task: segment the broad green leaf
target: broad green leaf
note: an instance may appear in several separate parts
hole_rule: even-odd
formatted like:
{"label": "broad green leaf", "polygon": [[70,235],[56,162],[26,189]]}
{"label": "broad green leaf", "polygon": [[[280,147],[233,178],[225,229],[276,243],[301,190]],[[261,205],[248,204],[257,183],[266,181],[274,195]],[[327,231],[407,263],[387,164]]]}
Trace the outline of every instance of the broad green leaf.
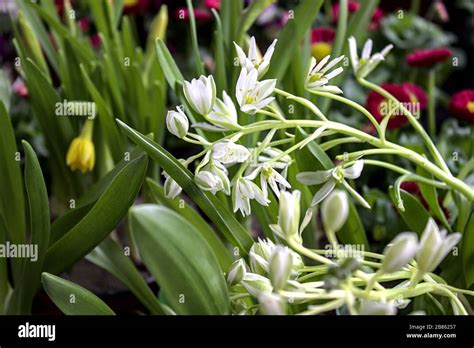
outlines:
{"label": "broad green leaf", "polygon": [[156,39],[156,50],[158,57],[160,63],[166,79],[169,85],[174,92],[176,91],[177,82],[182,82],[184,79],[180,71],[166,45],[161,39]]}
{"label": "broad green leaf", "polygon": [[193,224],[210,246],[216,256],[223,271],[227,271],[230,265],[233,261],[229,251],[216,234],[216,233],[208,223],[202,218],[200,214],[180,198],[170,199],[165,197],[163,188],[156,182],[150,178],[147,178],[146,181],[149,191],[156,203],[159,203],[175,211],[180,215]]}
{"label": "broad green leaf", "polygon": [[216,22],[216,26],[213,37],[213,41],[214,55],[216,63],[216,66],[214,74],[215,78],[217,93],[219,97],[223,90],[227,90],[227,82],[226,59],[224,38],[222,25],[219,14],[214,10],[212,10]]}
{"label": "broad green leaf", "polygon": [[285,73],[293,56],[295,50],[299,49],[300,42],[316,17],[323,2],[323,0],[301,0],[299,4],[295,9],[293,19],[289,20],[281,32],[271,62],[269,70],[266,75],[266,78],[272,78],[281,79]]}
{"label": "broad green leaf", "polygon": [[191,0],[186,0],[187,7],[189,15],[190,34],[192,43],[192,45],[196,67],[196,71],[197,75],[204,75],[204,70],[202,60],[200,55],[196,25],[195,17],[194,12],[193,5]]}
{"label": "broad green leaf", "polygon": [[193,179],[193,174],[187,169],[176,159],[162,147],[151,139],[138,132],[119,120],[116,120],[124,130],[129,138],[138,145],[154,160],[177,182],[189,196],[203,211],[233,245],[239,247],[241,255],[245,256],[254,242],[253,241],[248,231],[238,222],[233,214],[227,210],[222,208],[222,204],[215,196],[208,192],[202,191],[196,184]]}
{"label": "broad green leaf", "polygon": [[269,6],[277,0],[253,0],[250,4],[245,10],[243,14],[240,16],[240,20],[238,29],[237,42],[241,44],[245,33],[247,32],[258,17],[262,11],[263,11]]}
{"label": "broad green leaf", "polygon": [[130,258],[125,255],[124,251],[119,244],[109,237],[105,239],[102,243],[86,256],[87,260],[104,269],[111,273],[125,285],[140,301],[150,312],[152,314],[164,314],[164,312],[157,297],[153,293]]}
{"label": "broad green leaf", "polygon": [[[425,183],[419,182],[418,184],[420,188],[421,193],[423,197],[426,201],[434,214],[436,218],[438,218],[449,231],[452,231],[451,227],[440,205],[436,188],[431,185]],[[417,174],[433,181],[433,176],[428,172],[422,168],[418,166],[417,169]]]}
{"label": "broad green leaf", "polygon": [[35,294],[40,285],[42,268],[49,243],[50,227],[50,220],[48,195],[41,168],[33,148],[25,140],[23,143],[25,153],[25,171],[24,176],[30,216],[29,220],[30,224],[31,240],[31,244],[37,247],[37,257],[35,260],[25,259],[23,263],[22,279],[20,284],[15,287],[15,294],[18,300],[17,314],[29,314],[33,300]]}
{"label": "broad green leaf", "polygon": [[216,258],[209,245],[193,225],[175,212],[163,206],[151,205],[134,206],[130,212],[130,227],[140,253],[148,269],[155,278],[173,310],[179,314],[200,314],[221,315],[230,313],[230,306],[225,279]]}
{"label": "broad green leaf", "polygon": [[401,211],[398,207],[398,202],[396,198],[395,193],[394,187],[390,187],[389,192],[391,199],[405,223],[407,224],[411,231],[416,232],[419,236],[422,233],[430,217],[430,215],[423,206],[418,199],[417,199],[412,195],[404,190],[400,190],[401,198],[405,207],[405,211]]}
{"label": "broad green leaf", "polygon": [[[66,315],[115,315],[115,313],[98,297],[88,290],[74,283],[48,273],[42,273],[42,281],[45,291],[56,306]],[[74,301],[71,301],[72,296],[74,296]]]}
{"label": "broad green leaf", "polygon": [[126,214],[127,210],[133,203],[136,196],[139,191],[145,175],[147,166],[147,158],[144,156],[130,162],[117,175],[83,219],[48,249],[44,270],[54,274],[58,274],[68,268],[75,262],[90,252],[96,246],[102,242],[107,236],[120,222]]}
{"label": "broad green leaf", "polygon": [[462,244],[463,267],[466,284],[467,288],[470,288],[472,284],[474,284],[474,230],[474,212],[471,214],[465,229],[463,233]]}
{"label": "broad green leaf", "polygon": [[[20,162],[19,153],[16,147],[15,137],[11,123],[10,118],[1,102],[0,103],[0,129],[2,133],[0,137],[0,185],[1,189],[0,200],[0,215],[4,223],[0,227],[3,230],[0,236],[2,235],[13,244],[24,244],[26,240],[25,206],[23,188],[23,183],[20,168]],[[14,279],[18,280],[20,269],[20,259],[13,259],[12,262],[14,274]]]}

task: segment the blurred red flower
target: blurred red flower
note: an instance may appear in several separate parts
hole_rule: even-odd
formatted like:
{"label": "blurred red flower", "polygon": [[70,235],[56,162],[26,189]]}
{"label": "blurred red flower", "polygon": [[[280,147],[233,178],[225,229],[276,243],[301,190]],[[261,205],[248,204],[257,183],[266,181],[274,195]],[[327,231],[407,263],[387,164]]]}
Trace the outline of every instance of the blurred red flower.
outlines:
{"label": "blurred red flower", "polygon": [[123,12],[126,14],[133,14],[133,13],[137,14],[142,13],[148,8],[150,4],[150,0],[125,0],[124,3],[124,8]]}
{"label": "blurred red flower", "polygon": [[407,82],[402,84],[402,87],[406,89],[408,92],[413,103],[414,102],[418,102],[420,106],[420,111],[425,110],[427,106],[427,96],[424,90],[419,86],[415,84]]}
{"label": "blurred red flower", "polygon": [[474,124],[474,90],[463,90],[454,94],[451,98],[449,105],[449,109],[451,114],[459,119],[471,124]]}
{"label": "blurred red flower", "polygon": [[319,61],[331,53],[332,48],[332,44],[334,40],[336,33],[334,29],[321,27],[320,28],[316,28],[312,30],[311,35],[311,39],[312,55]]}
{"label": "blurred red flower", "polygon": [[452,56],[452,51],[448,48],[435,48],[431,49],[421,49],[415,50],[407,55],[406,60],[408,64],[413,67],[431,67],[440,62],[446,61],[450,57]]}
{"label": "blurred red flower", "polygon": [[221,0],[205,0],[205,6],[208,8],[213,9],[211,8],[220,10],[221,5]]}
{"label": "blurred red flower", "polygon": [[[212,18],[212,14],[207,10],[205,9],[195,8],[194,10],[194,14],[196,21],[201,22],[210,20]],[[180,7],[182,8],[177,8],[175,14],[176,18],[180,19],[189,20],[189,10],[184,7]]]}
{"label": "blurred red flower", "polygon": [[[372,16],[371,21],[369,24],[369,30],[373,31],[378,29],[380,23],[384,16],[384,12],[380,8],[376,8]],[[355,0],[348,0],[348,9],[349,15],[359,10],[360,6],[359,2]],[[340,6],[339,2],[332,5],[332,11],[333,23],[338,22],[339,18],[340,10]]]}

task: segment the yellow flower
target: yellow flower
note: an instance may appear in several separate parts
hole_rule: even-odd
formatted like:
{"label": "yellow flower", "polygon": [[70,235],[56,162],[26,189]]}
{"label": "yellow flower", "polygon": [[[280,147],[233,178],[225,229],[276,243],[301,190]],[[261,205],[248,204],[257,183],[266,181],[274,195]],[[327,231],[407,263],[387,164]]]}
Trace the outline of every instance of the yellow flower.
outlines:
{"label": "yellow flower", "polygon": [[72,141],[67,153],[66,160],[68,166],[74,171],[79,169],[83,173],[93,170],[95,163],[95,150],[94,145],[92,141],[92,127],[93,123],[91,121],[87,121],[80,135]]}

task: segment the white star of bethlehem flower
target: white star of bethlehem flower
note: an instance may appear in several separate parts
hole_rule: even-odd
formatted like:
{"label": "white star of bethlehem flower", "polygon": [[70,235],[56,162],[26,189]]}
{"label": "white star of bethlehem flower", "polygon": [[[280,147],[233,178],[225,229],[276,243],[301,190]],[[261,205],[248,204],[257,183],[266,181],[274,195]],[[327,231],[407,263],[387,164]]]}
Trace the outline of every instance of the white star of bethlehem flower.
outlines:
{"label": "white star of bethlehem flower", "polygon": [[256,44],[255,39],[253,36],[250,39],[248,55],[245,54],[241,47],[234,42],[234,44],[241,67],[250,70],[254,68],[257,70],[259,78],[263,76],[268,70],[271,58],[274,52],[275,47],[277,39],[274,40],[267,50],[263,57],[259,54]]}
{"label": "white star of bethlehem flower", "polygon": [[249,114],[253,115],[259,110],[270,104],[275,98],[270,96],[273,92],[276,85],[276,79],[257,81],[257,70],[252,68],[249,72],[246,68],[242,68],[236,86],[236,98],[242,111]]}
{"label": "white star of bethlehem flower", "polygon": [[357,48],[357,43],[355,38],[352,36],[348,39],[349,43],[349,47],[351,62],[354,72],[357,77],[362,78],[366,77],[370,72],[376,68],[381,61],[383,61],[393,47],[393,44],[388,45],[380,52],[372,54],[373,41],[371,39],[367,40],[363,48],[361,58],[359,59]]}
{"label": "white star of bethlehem flower", "polygon": [[314,57],[312,57],[310,65],[308,71],[306,79],[305,84],[306,89],[310,91],[319,91],[333,93],[342,93],[342,91],[339,87],[332,85],[327,85],[330,80],[338,75],[343,71],[343,67],[339,67],[329,72],[330,68],[331,69],[343,59],[345,59],[343,55],[334,59],[332,59],[329,63],[330,57],[329,54],[318,63]]}

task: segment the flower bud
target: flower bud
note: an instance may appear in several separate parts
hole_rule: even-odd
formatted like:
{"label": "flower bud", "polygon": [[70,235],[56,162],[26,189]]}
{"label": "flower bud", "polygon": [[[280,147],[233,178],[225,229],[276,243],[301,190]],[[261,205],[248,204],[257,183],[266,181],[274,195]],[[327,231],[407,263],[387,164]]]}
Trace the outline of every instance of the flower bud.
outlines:
{"label": "flower bud", "polygon": [[271,293],[264,293],[259,296],[258,300],[260,307],[260,312],[264,315],[286,315],[286,303],[279,295]]}
{"label": "flower bud", "polygon": [[321,214],[325,231],[336,232],[340,230],[345,223],[348,217],[349,211],[349,206],[347,194],[345,191],[339,190],[334,190],[323,202],[321,208]]}
{"label": "flower bud", "polygon": [[453,248],[461,239],[461,233],[453,233],[448,236],[446,230],[440,231],[434,220],[430,218],[421,237],[420,242],[419,249],[416,255],[416,260],[420,271],[424,273],[432,272],[441,262]]}
{"label": "flower bud", "polygon": [[189,122],[187,117],[181,109],[177,106],[177,111],[172,110],[168,111],[166,119],[166,124],[169,131],[171,133],[179,138],[185,137],[188,131],[189,127]]}
{"label": "flower bud", "polygon": [[284,288],[288,280],[289,280],[293,264],[293,256],[290,250],[286,247],[278,245],[275,248],[269,260],[269,267],[268,271],[271,282],[275,290],[279,290]]}
{"label": "flower bud", "polygon": [[280,203],[279,210],[278,224],[281,230],[281,232],[285,238],[293,238],[299,243],[301,243],[301,237],[299,234],[300,206],[300,191],[296,190],[292,193],[285,191],[281,191],[279,203]]}
{"label": "flower bud", "polygon": [[261,294],[266,293],[270,294],[273,289],[270,280],[258,274],[251,273],[247,273],[241,283],[246,290],[253,296],[258,298]]}
{"label": "flower bud", "polygon": [[241,163],[247,161],[250,156],[249,150],[245,147],[228,140],[224,140],[217,143],[213,147],[212,155],[213,159],[223,164],[230,164]]}
{"label": "flower bud", "polygon": [[174,179],[169,176],[167,176],[167,177],[164,184],[164,189],[165,197],[169,199],[173,199],[177,197],[182,191],[182,189]]}
{"label": "flower bud", "polygon": [[385,257],[382,264],[382,269],[384,273],[392,273],[398,271],[403,267],[407,265],[414,257],[418,249],[418,244],[417,235],[412,232],[405,232],[398,235],[385,250],[384,253]]}
{"label": "flower bud", "polygon": [[201,115],[208,115],[211,111],[214,105],[216,98],[216,88],[214,80],[211,74],[209,77],[202,76],[198,79],[194,79],[190,82],[184,80],[183,90],[186,98],[189,104],[195,111]]}
{"label": "flower bud", "polygon": [[398,312],[396,306],[390,303],[384,303],[366,300],[362,300],[360,307],[359,314],[362,315],[394,315]]}
{"label": "flower bud", "polygon": [[196,174],[194,179],[196,183],[202,190],[206,191],[210,191],[214,194],[224,188],[221,180],[219,179],[220,178],[209,171],[203,170]]}
{"label": "flower bud", "polygon": [[241,282],[245,276],[246,274],[246,268],[244,259],[240,259],[233,262],[227,275],[227,281],[229,285],[235,285]]}
{"label": "flower bud", "polygon": [[271,240],[262,240],[258,239],[260,240],[252,246],[249,252],[249,257],[250,267],[253,272],[261,275],[265,274],[268,270],[268,262],[273,251],[275,246]]}

